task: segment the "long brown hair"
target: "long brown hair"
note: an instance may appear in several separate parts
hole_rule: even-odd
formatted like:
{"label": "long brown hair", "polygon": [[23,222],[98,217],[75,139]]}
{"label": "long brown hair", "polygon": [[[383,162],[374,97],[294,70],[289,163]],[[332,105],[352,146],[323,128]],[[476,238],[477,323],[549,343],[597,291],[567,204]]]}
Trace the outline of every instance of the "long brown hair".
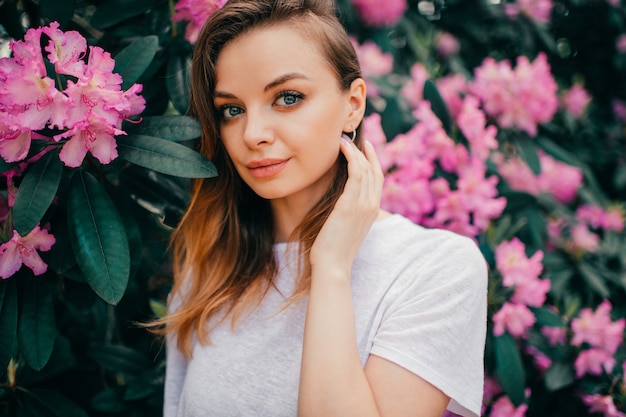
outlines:
{"label": "long brown hair", "polygon": [[[230,314],[233,327],[238,316],[258,303],[272,286],[277,273],[277,267],[273,253],[274,225],[269,201],[257,196],[239,177],[219,137],[219,121],[213,103],[216,75],[215,65],[221,50],[235,38],[253,29],[288,23],[317,44],[326,60],[336,74],[340,86],[345,92],[361,74],[357,57],[345,30],[337,18],[332,0],[231,0],[212,16],[203,27],[195,47],[192,64],[191,114],[199,119],[202,127],[202,136],[199,151],[213,161],[219,173],[217,178],[195,180],[192,184],[192,198],[186,213],[172,236],[174,271],[174,283],[171,295],[179,299],[177,309],[156,324],[166,324],[156,332],[164,334],[173,332],[177,336],[179,349],[188,357],[191,353],[191,338],[195,334],[201,343],[208,343],[210,330],[207,323],[219,314],[218,324]],[[291,236],[290,241],[297,242],[302,265],[296,290],[289,300],[293,301],[305,294],[310,286],[310,268],[308,254],[315,239],[341,193],[347,179],[346,159],[339,158],[336,178],[320,201],[312,208]]]}

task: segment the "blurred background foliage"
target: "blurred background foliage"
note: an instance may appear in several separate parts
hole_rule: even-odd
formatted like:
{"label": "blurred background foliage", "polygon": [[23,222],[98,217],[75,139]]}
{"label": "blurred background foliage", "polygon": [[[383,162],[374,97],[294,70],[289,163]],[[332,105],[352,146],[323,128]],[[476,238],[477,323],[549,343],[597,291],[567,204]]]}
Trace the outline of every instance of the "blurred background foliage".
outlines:
{"label": "blurred background foliage", "polygon": [[[338,0],[339,14],[351,35],[360,43],[372,41],[393,58],[393,70],[374,79],[382,93],[370,99],[369,112],[382,114],[382,127],[388,141],[410,130],[416,122],[399,90],[410,81],[413,64],[422,63],[433,80],[457,73],[470,80],[487,57],[514,62],[520,55],[533,59],[544,52],[560,91],[580,81],[593,99],[582,119],[559,111],[550,122],[540,125],[536,135],[526,135],[515,129],[499,129],[499,147],[523,156],[529,166],[537,172],[538,150],[581,170],[584,180],[574,200],[561,202],[549,195],[534,195],[508,187],[501,175],[498,194],[507,198],[506,208],[477,239],[492,268],[490,294],[490,318],[511,296],[494,267],[496,246],[516,236],[523,241],[528,255],[543,251],[543,275],[552,281],[546,305],[532,310],[537,324],[525,338],[506,333],[496,338],[491,323],[486,352],[486,372],[497,381],[515,406],[526,405],[526,416],[581,416],[593,414],[582,402],[580,393],[609,393],[618,408],[626,412],[623,370],[578,378],[572,365],[581,348],[570,344],[550,345],[540,333],[540,325],[568,329],[569,323],[584,308],[595,308],[604,300],[611,300],[613,319],[626,318],[626,240],[623,231],[600,233],[599,249],[592,252],[555,249],[547,230],[550,218],[572,219],[581,204],[624,207],[626,199],[626,131],[619,104],[626,102],[626,53],[615,48],[626,31],[626,9],[620,1],[588,0],[554,1],[548,22],[540,22],[522,13],[513,17],[505,12],[506,0],[409,0],[401,19],[382,27],[366,23],[351,0]],[[67,225],[69,202],[53,206],[44,214],[57,240],[51,251],[41,254],[50,270],[37,278],[26,267],[0,285],[0,416],[152,416],[161,414],[164,370],[163,342],[135,324],[162,315],[171,279],[167,245],[169,235],[187,205],[188,176],[162,169],[129,157],[98,168],[96,180],[111,198],[125,229],[130,252],[128,280],[111,300],[97,295],[74,256]],[[142,85],[146,104],[141,123],[124,122],[129,136],[155,136],[191,147],[199,132],[194,124],[175,116],[187,114],[190,57],[194,47],[185,39],[185,24],[172,22],[175,0],[1,0],[0,5],[0,54],[9,56],[9,41],[22,39],[27,29],[58,21],[62,30],[75,30],[117,59],[132,46],[142,45],[151,50],[136,81]],[[452,34],[459,44],[458,52],[442,57],[436,42],[442,33]],[[450,117],[436,89],[426,97],[431,99],[433,110],[443,120]],[[547,369],[538,366],[528,347],[539,349],[552,360]],[[72,186],[66,170],[57,195],[61,196]],[[620,347],[615,356],[618,369],[626,358],[626,352]],[[488,172],[499,176],[498,168],[492,163]],[[487,398],[485,413],[495,415]],[[38,330],[27,328],[36,319]],[[132,49],[135,59],[142,49]]]}

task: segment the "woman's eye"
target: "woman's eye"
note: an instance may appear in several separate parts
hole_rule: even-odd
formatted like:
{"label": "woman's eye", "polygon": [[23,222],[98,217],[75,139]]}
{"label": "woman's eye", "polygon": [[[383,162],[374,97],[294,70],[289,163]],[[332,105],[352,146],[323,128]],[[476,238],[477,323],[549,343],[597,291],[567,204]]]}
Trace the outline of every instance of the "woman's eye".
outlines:
{"label": "woman's eye", "polygon": [[224,120],[228,120],[233,118],[243,113],[243,111],[240,107],[229,105],[227,106],[222,106],[220,109],[220,114],[222,119]]}
{"label": "woman's eye", "polygon": [[295,105],[303,99],[303,95],[299,93],[293,92],[284,92],[279,95],[275,103],[279,106],[283,106],[287,107]]}

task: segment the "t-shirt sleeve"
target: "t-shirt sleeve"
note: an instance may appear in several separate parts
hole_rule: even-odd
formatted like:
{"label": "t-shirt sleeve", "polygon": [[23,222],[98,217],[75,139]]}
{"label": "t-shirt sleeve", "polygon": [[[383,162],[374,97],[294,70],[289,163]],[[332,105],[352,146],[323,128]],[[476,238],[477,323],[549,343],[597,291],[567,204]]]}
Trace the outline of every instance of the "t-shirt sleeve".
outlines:
{"label": "t-shirt sleeve", "polygon": [[[163,417],[176,417],[187,369],[187,361],[182,352],[178,349],[176,336],[172,334],[168,334],[166,338],[166,366],[164,392]],[[179,305],[178,298],[175,296],[168,306],[168,312],[175,311]]]}
{"label": "t-shirt sleeve", "polygon": [[[408,261],[387,296],[386,307],[370,353],[394,362],[424,379],[438,388],[451,398],[447,409],[462,416],[475,417],[480,415],[484,375],[483,357],[486,332],[487,298],[487,266],[481,253],[472,240],[450,233],[438,231],[444,236],[432,244],[427,256],[417,256],[413,262]],[[406,255],[415,250],[424,251],[425,247],[407,248]]]}

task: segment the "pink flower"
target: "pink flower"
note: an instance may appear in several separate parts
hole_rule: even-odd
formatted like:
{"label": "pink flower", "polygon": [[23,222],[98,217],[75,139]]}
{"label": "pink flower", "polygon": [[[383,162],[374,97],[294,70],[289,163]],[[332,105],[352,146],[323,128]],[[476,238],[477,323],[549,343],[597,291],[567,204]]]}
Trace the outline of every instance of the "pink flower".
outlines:
{"label": "pink flower", "polygon": [[13,231],[13,238],[0,246],[0,277],[4,279],[11,277],[20,269],[23,264],[32,270],[35,275],[40,275],[47,271],[47,266],[40,257],[37,251],[49,251],[55,242],[54,236],[36,226],[29,234],[24,237],[20,236],[17,231]]}
{"label": "pink flower", "polygon": [[596,251],[600,242],[600,238],[597,234],[590,231],[587,225],[583,224],[577,224],[571,227],[570,232],[571,240],[568,245],[569,249],[575,251],[580,251],[580,250],[592,253]]}
{"label": "pink flower", "polygon": [[625,225],[625,221],[623,208],[620,206],[615,206],[608,208],[604,215],[602,225],[604,229],[617,232],[623,232]]}
{"label": "pink flower", "polygon": [[413,108],[417,108],[419,104],[423,101],[423,93],[425,81],[430,77],[424,65],[420,63],[417,63],[412,66],[410,71],[411,77],[410,81],[402,87],[401,94],[409,103]]}
{"label": "pink flower", "polygon": [[196,42],[201,28],[209,17],[219,9],[223,7],[228,0],[179,0],[175,6],[175,12],[172,17],[173,22],[188,21],[185,32],[185,38],[192,44]]}
{"label": "pink flower", "polygon": [[532,356],[535,365],[542,373],[548,370],[552,364],[552,360],[542,352],[532,345],[527,345],[526,352]]}
{"label": "pink flower", "polygon": [[115,136],[125,134],[125,132],[115,128],[94,116],[87,120],[76,123],[73,128],[62,135],[62,137],[70,137],[69,141],[64,145],[58,157],[69,167],[76,167],[80,166],[88,151],[99,161],[104,164],[108,164],[118,156]]}
{"label": "pink flower", "polygon": [[525,337],[529,328],[535,323],[536,319],[533,313],[524,305],[506,302],[497,313],[493,315],[492,319],[494,323],[494,329],[493,331],[495,336],[501,336],[506,331],[516,337]]}
{"label": "pink flower", "polygon": [[536,279],[530,279],[518,283],[515,287],[515,291],[510,301],[527,305],[533,307],[540,307],[544,305],[546,299],[546,295],[550,289],[551,285],[551,281],[547,279],[542,280]]}
{"label": "pink flower", "polygon": [[[60,91],[56,89],[54,80],[40,73],[37,68],[37,64],[31,63],[22,66],[15,60],[12,65],[4,65],[5,68],[12,67],[7,71],[0,67],[0,109],[4,108],[4,112],[13,115],[13,121],[16,125],[14,129],[20,128],[34,130],[39,130],[44,128],[48,122],[61,128],[62,126],[68,104],[68,99]],[[0,61],[13,59],[3,57]]]}
{"label": "pink flower", "polygon": [[550,345],[553,346],[560,344],[565,345],[567,338],[567,329],[564,327],[551,327],[543,326],[540,331],[546,337]]}
{"label": "pink flower", "polygon": [[507,61],[497,62],[490,58],[485,59],[482,65],[475,70],[475,79],[469,86],[470,92],[480,99],[486,112],[496,119],[501,127],[507,128],[516,127],[526,132],[531,136],[535,136],[537,132],[537,125],[550,121],[558,108],[557,87],[555,80],[552,76],[546,55],[541,52],[532,63],[524,56],[518,57],[515,70],[511,70],[511,65]]}
{"label": "pink flower", "polygon": [[520,13],[524,14],[539,23],[549,23],[551,16],[553,5],[551,0],[516,0],[516,3],[505,5],[505,12],[511,17],[515,17]]}
{"label": "pink flower", "polygon": [[387,143],[386,136],[383,130],[381,122],[381,115],[378,113],[373,113],[364,118],[362,124],[362,136],[366,139],[370,141],[374,147],[379,153],[382,149]]}
{"label": "pink flower", "polygon": [[583,402],[588,406],[591,413],[602,413],[606,417],[626,417],[626,414],[618,411],[616,407],[612,397],[609,395],[591,394],[593,395],[583,395],[582,398]]}
{"label": "pink flower", "polygon": [[605,213],[604,209],[598,205],[582,204],[576,211],[575,216],[578,221],[585,223],[595,228],[600,228],[603,226]]}
{"label": "pink flower", "polygon": [[436,40],[436,44],[437,52],[443,57],[448,57],[456,54],[460,51],[460,46],[458,40],[451,34],[447,32],[442,32],[437,36]]}
{"label": "pink flower", "polygon": [[526,413],[528,406],[525,404],[515,407],[507,396],[502,396],[497,400],[493,403],[489,417],[524,417]]}
{"label": "pink flower", "polygon": [[572,87],[563,94],[561,99],[563,107],[576,118],[582,117],[591,100],[590,94],[584,89],[580,83],[575,83]]}
{"label": "pink flower", "polygon": [[502,389],[498,383],[496,379],[485,376],[484,382],[483,397],[483,403],[486,404],[490,402],[494,397],[502,391]]}
{"label": "pink flower", "polygon": [[541,173],[538,179],[539,187],[542,191],[553,195],[558,201],[566,203],[572,201],[575,197],[579,188],[582,186],[583,177],[581,169],[558,161],[543,152],[539,152],[539,156],[541,167]]}
{"label": "pink flower", "polygon": [[350,38],[354,47],[361,65],[367,88],[367,96],[371,98],[379,96],[379,90],[377,85],[372,79],[372,77],[379,77],[387,74],[391,72],[393,68],[393,56],[389,54],[383,53],[379,46],[375,42],[367,41],[360,46],[355,38]]}
{"label": "pink flower", "polygon": [[491,150],[497,149],[498,143],[496,139],[497,129],[495,126],[486,126],[486,115],[479,108],[479,100],[472,96],[467,96],[463,102],[460,113],[456,119],[460,129],[470,144],[470,152],[482,160],[486,160]]}
{"label": "pink flower", "polygon": [[610,374],[616,362],[612,354],[602,349],[591,348],[591,349],[582,351],[577,358],[574,364],[576,374],[579,378],[588,373],[594,375],[601,375],[605,371]]}
{"label": "pink flower", "polygon": [[496,155],[493,159],[497,166],[500,173],[512,189],[527,192],[531,194],[536,195],[542,192],[553,195],[560,202],[567,203],[573,200],[582,184],[583,178],[582,172],[579,168],[558,161],[539,150],[538,154],[541,167],[541,174],[537,176],[530,169],[525,162],[518,158],[514,158],[506,160],[500,155]]}
{"label": "pink flower", "polygon": [[[15,162],[25,159],[30,148],[31,140],[31,129],[13,128],[9,127],[0,121],[0,156],[7,162]],[[0,116],[8,119],[11,115],[3,115],[0,112]]]}
{"label": "pink flower", "polygon": [[[442,227],[464,235],[473,237],[487,228],[491,220],[500,215],[506,204],[505,198],[497,198],[497,176],[487,177],[486,163],[477,156],[470,154],[465,146],[455,143],[446,133],[440,121],[431,110],[429,101],[421,101],[414,110],[413,114],[419,122],[406,133],[400,134],[377,150],[380,155],[381,164],[387,175],[383,191],[382,205],[388,210],[403,214],[415,222],[430,227]],[[434,179],[436,166],[457,177],[455,189],[451,189],[447,180],[440,177]]]}
{"label": "pink flower", "polygon": [[522,285],[527,281],[537,279],[543,270],[542,259],[543,261],[543,251],[538,251],[530,258],[526,257],[525,245],[516,237],[507,242],[503,242],[496,248],[495,253],[496,266],[503,276],[503,286],[509,286]]}
{"label": "pink flower", "polygon": [[605,350],[611,355],[617,350],[623,339],[623,334],[626,323],[626,319],[623,318],[613,322],[610,315],[612,307],[610,302],[606,299],[598,307],[594,313],[590,308],[581,309],[579,317],[572,320],[571,327],[574,333],[572,340],[572,345],[579,346],[585,342],[595,348],[599,348]]}
{"label": "pink flower", "polygon": [[84,63],[81,59],[86,52],[87,46],[85,38],[75,31],[70,31],[64,32],[60,30],[58,22],[52,22],[48,27],[42,28],[43,33],[49,36],[50,40],[45,49],[48,53],[48,58],[51,63],[55,65],[55,69],[58,74],[65,74],[80,77],[84,74]]}
{"label": "pink flower", "polygon": [[386,27],[395,25],[402,17],[408,6],[406,0],[352,0],[352,4],[354,5],[363,21],[370,26],[379,27]]}
{"label": "pink flower", "polygon": [[[108,53],[98,47],[89,47],[88,63],[82,62],[87,50],[86,41],[77,31],[62,32],[55,21],[48,26],[29,30],[22,41],[12,43],[14,58],[0,58],[0,155],[8,162],[20,161],[27,156],[33,135],[39,139],[52,140],[37,132],[49,126],[59,131],[52,139],[56,141],[71,138],[64,145],[59,157],[70,167],[79,166],[87,152],[91,152],[102,163],[108,163],[117,156],[114,136],[124,134],[121,128],[123,119],[142,112],[146,101],[139,95],[142,85],[135,84],[125,91],[121,89],[122,77],[114,72],[115,62]],[[71,76],[64,91],[58,90],[53,79],[47,77],[40,43],[42,32],[50,38],[45,48],[49,61],[54,64],[57,73]]]}
{"label": "pink flower", "polygon": [[616,50],[620,53],[626,53],[626,34],[622,34],[617,37],[616,42]]}
{"label": "pink flower", "polygon": [[463,106],[463,100],[461,96],[467,91],[467,82],[463,75],[459,74],[452,74],[435,80],[439,92],[447,107],[452,118],[456,120]]}

